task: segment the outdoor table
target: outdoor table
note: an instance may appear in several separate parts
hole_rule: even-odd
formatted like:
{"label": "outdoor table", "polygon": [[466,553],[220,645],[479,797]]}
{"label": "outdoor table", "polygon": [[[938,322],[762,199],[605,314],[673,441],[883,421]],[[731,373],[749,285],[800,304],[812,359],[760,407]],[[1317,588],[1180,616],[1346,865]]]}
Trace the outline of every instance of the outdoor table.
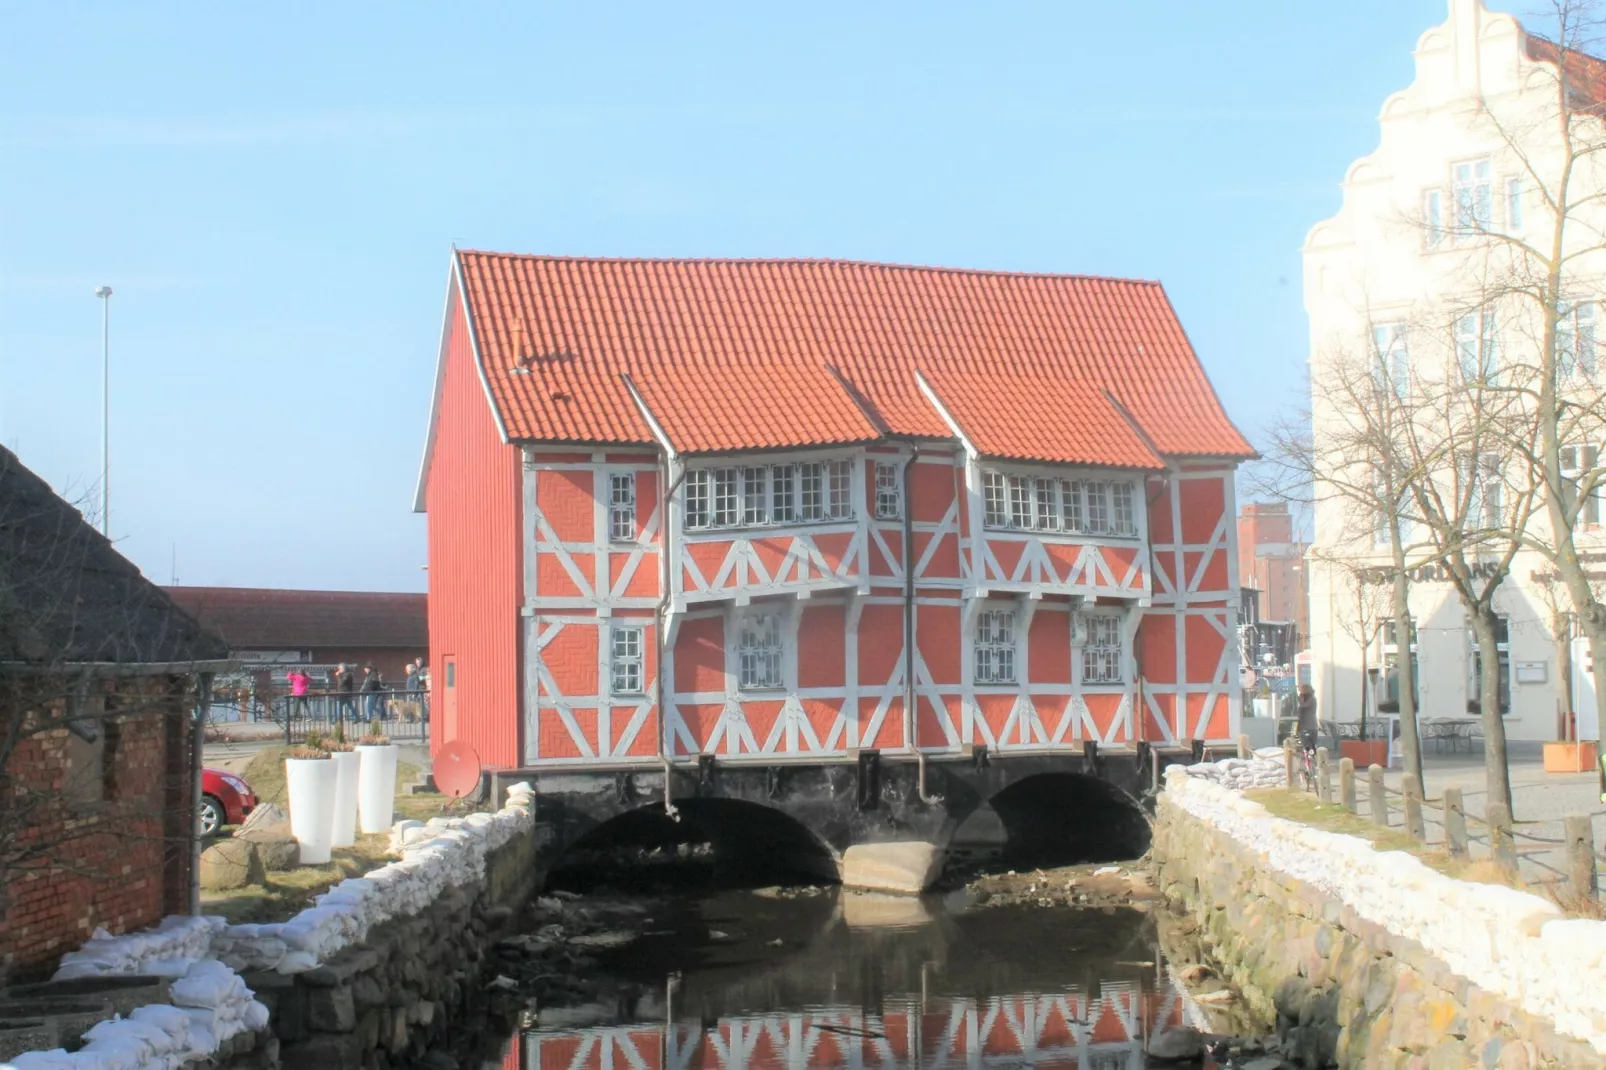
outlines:
{"label": "outdoor table", "polygon": [[1423,722],[1424,736],[1434,743],[1436,750],[1441,752],[1447,748],[1453,753],[1463,740],[1466,744],[1469,752],[1472,748],[1472,730],[1479,722],[1474,718],[1435,718]]}

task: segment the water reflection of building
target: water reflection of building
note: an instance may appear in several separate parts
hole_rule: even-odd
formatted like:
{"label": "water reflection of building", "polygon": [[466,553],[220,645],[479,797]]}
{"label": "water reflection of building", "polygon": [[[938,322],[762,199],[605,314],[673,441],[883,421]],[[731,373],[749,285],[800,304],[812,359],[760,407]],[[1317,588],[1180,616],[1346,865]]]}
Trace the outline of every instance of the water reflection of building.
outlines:
{"label": "water reflection of building", "polygon": [[924,1070],[987,1066],[1065,1067],[1080,1070],[1137,1070],[1145,1065],[1145,1040],[1179,1026],[1205,1024],[1196,1006],[1176,984],[1150,990],[1133,981],[1103,983],[1094,994],[1079,988],[984,998],[938,996],[889,998],[879,1012],[856,1007],[814,1007],[770,1014],[725,1016],[710,1023],[642,1024],[524,1033],[505,1064],[533,1070],[808,1070],[831,1068],[918,1068]]}

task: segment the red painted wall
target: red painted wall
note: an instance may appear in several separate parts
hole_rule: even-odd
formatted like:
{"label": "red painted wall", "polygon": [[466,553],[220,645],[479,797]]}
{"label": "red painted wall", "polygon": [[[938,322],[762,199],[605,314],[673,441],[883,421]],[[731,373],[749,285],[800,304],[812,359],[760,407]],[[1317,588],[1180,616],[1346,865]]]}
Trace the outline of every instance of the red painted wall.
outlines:
{"label": "red painted wall", "polygon": [[429,551],[429,624],[435,711],[444,711],[445,657],[456,657],[457,715],[455,731],[436,716],[431,746],[437,750],[454,736],[472,746],[486,766],[513,766],[520,763],[520,681],[521,471],[517,449],[502,442],[478,374],[461,301],[454,299],[449,321],[446,360],[426,490]]}

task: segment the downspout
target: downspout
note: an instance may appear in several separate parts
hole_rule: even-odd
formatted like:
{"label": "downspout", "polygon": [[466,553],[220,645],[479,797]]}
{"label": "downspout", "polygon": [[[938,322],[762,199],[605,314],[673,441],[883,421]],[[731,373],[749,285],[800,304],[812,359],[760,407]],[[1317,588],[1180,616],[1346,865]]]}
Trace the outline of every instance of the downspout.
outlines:
{"label": "downspout", "polygon": [[916,648],[914,581],[916,562],[912,544],[912,466],[920,455],[919,447],[915,446],[904,466],[902,476],[903,549],[905,573],[904,586],[904,627],[906,639],[904,657],[905,691],[903,707],[904,723],[904,738],[914,754],[917,766],[917,791],[920,802],[929,805],[940,802],[942,798],[928,795],[926,759],[915,738],[916,722],[915,652]]}
{"label": "downspout", "polygon": [[197,676],[197,707],[192,726],[192,742],[190,778],[191,790],[189,799],[191,818],[190,838],[191,842],[190,899],[190,914],[197,917],[201,915],[199,872],[199,863],[202,850],[201,837],[199,833],[199,807],[202,796],[203,756],[205,732],[212,692],[213,673],[203,672]]}
{"label": "downspout", "polygon": [[670,535],[671,525],[670,502],[686,474],[684,470],[670,483],[669,454],[661,450],[659,517],[661,521],[660,536],[661,545],[660,572],[661,593],[655,612],[655,644],[657,656],[655,682],[655,697],[660,723],[658,737],[658,761],[664,777],[663,798],[665,814],[672,820],[678,822],[681,815],[672,802],[672,765],[669,755],[669,730],[665,697],[666,652],[665,629],[671,598],[671,550]]}

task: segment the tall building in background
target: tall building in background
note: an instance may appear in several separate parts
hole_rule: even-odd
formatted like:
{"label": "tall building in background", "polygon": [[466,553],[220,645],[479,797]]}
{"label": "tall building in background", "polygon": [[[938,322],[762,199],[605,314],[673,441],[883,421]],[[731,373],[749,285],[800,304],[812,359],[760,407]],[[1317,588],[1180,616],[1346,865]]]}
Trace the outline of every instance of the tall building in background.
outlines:
{"label": "tall building in background", "polygon": [[1309,635],[1309,591],[1304,562],[1307,544],[1298,538],[1294,520],[1285,503],[1260,503],[1245,504],[1238,517],[1238,551],[1240,584],[1259,591],[1259,617],[1260,621],[1292,623],[1297,633],[1296,646],[1304,647]]}

